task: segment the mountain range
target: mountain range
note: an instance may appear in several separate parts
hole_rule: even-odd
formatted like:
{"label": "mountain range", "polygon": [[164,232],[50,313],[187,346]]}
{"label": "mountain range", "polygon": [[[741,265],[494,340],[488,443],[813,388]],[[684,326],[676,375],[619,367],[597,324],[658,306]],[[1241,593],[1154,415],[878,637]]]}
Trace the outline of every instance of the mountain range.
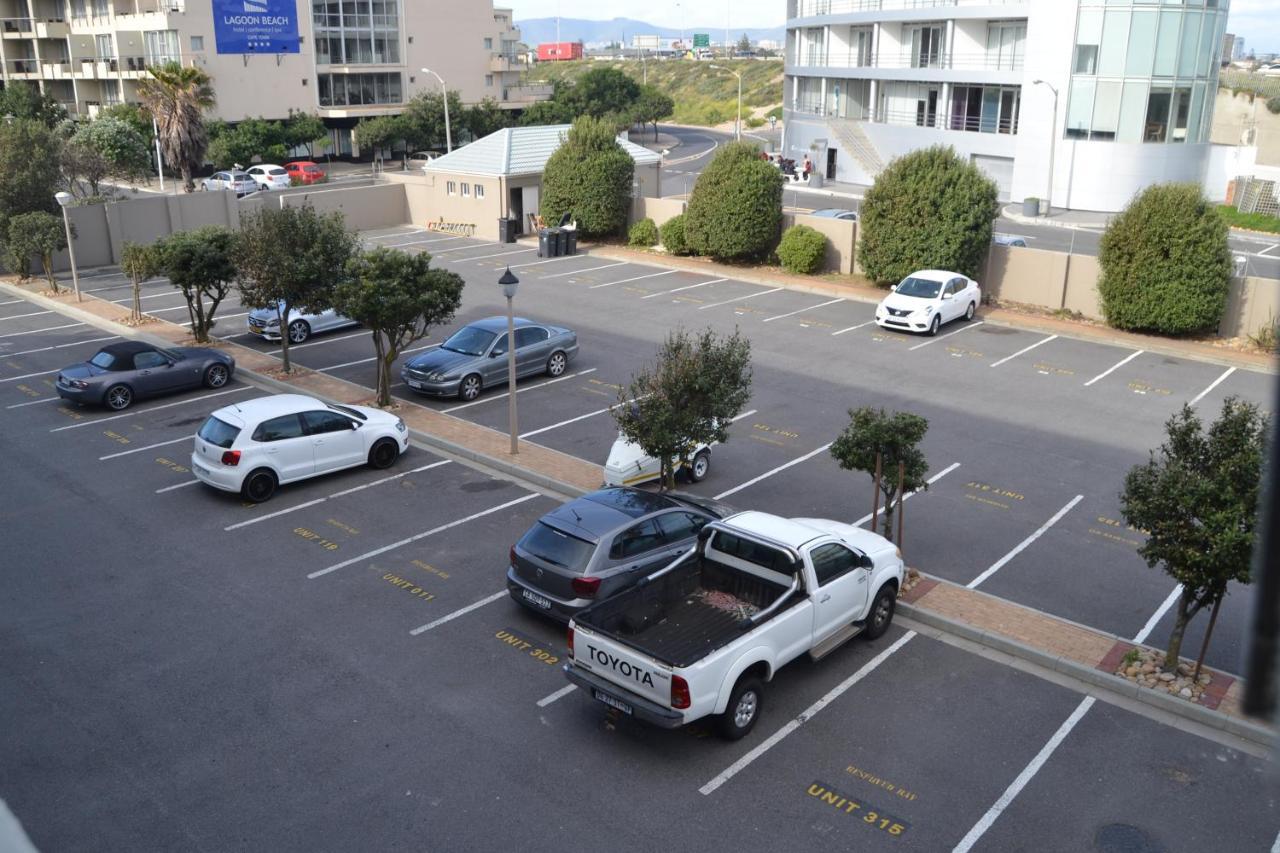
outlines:
{"label": "mountain range", "polygon": [[[722,42],[724,38],[724,27],[691,26],[685,29],[657,26],[636,19],[620,18],[604,21],[570,18],[561,18],[559,22],[560,41],[569,42],[581,41],[586,44],[605,44],[616,41],[628,46],[635,35],[658,35],[664,38],[677,39],[683,36],[691,40],[693,32],[709,33],[713,42]],[[516,20],[516,25],[520,28],[522,41],[530,45],[555,41],[557,30],[555,17]],[[754,42],[761,39],[784,40],[785,26],[773,28],[729,28],[730,39],[736,41],[744,33]]]}

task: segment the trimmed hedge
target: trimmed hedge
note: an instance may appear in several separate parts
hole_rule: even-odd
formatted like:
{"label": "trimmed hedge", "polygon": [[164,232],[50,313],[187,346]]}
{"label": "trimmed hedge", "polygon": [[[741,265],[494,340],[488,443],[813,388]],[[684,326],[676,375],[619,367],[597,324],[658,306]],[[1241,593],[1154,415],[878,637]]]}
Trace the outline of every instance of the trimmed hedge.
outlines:
{"label": "trimmed hedge", "polygon": [[697,179],[687,208],[685,229],[689,247],[697,253],[721,260],[753,260],[766,256],[777,243],[780,227],[783,176],[771,163],[761,160],[757,147],[743,141],[724,145]]}
{"label": "trimmed hedge", "polygon": [[582,237],[598,237],[619,234],[625,229],[631,197],[634,162],[618,143],[614,126],[607,121],[584,116],[574,122],[564,142],[550,157],[544,171],[540,212],[546,222],[556,222],[567,212],[576,220]]}
{"label": "trimmed hedge", "polygon": [[686,255],[693,254],[686,237],[686,221],[685,214],[680,214],[670,219],[660,227],[661,241],[663,247],[670,253],[674,255]]}
{"label": "trimmed hedge", "polygon": [[645,218],[633,224],[629,232],[628,242],[630,246],[648,248],[657,244],[660,238],[657,226],[651,218]]}
{"label": "trimmed hedge", "polygon": [[1115,328],[1179,335],[1216,329],[1225,309],[1232,267],[1227,224],[1196,184],[1163,184],[1150,187],[1132,200],[1126,209],[1112,219],[1101,240],[1099,255],[1101,274],[1098,285],[1104,317]]}
{"label": "trimmed hedge", "polygon": [[784,232],[777,249],[777,255],[784,269],[795,274],[810,274],[818,271],[821,267],[825,255],[827,240],[823,234],[809,226],[803,225],[795,225]]}

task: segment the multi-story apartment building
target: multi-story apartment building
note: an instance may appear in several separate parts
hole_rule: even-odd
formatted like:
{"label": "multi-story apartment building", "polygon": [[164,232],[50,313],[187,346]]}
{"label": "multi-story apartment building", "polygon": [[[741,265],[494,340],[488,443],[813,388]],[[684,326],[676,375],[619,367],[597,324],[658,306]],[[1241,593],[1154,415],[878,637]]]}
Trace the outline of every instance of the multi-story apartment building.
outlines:
{"label": "multi-story apartment building", "polygon": [[[76,115],[93,115],[97,106],[136,101],[137,82],[146,76],[145,66],[172,60],[199,67],[211,75],[217,98],[214,115],[232,122],[249,117],[284,118],[290,110],[316,112],[335,128],[339,153],[351,143],[348,130],[360,117],[398,112],[418,91],[439,89],[440,82],[420,69],[431,68],[468,104],[491,98],[507,108],[518,108],[550,96],[550,87],[521,85],[521,73],[526,66],[510,9],[495,9],[489,0],[309,0],[0,0],[0,80],[5,86],[21,81],[41,87]],[[270,53],[252,53],[255,42],[226,38],[231,23],[264,14],[285,33]]]}
{"label": "multi-story apartment building", "polygon": [[892,157],[935,144],[946,144],[994,177],[1004,198],[1050,197],[1055,207],[1110,211],[1122,208],[1135,192],[1157,181],[1201,181],[1207,161],[1214,96],[1229,0],[966,0],[788,0],[784,150],[794,156],[808,153],[826,177],[866,185]]}

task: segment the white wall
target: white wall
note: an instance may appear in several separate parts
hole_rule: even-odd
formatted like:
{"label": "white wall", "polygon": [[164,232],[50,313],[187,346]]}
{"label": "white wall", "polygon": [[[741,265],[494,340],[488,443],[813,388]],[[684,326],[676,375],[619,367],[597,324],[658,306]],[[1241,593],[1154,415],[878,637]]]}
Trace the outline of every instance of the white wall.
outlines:
{"label": "white wall", "polygon": [[[1029,16],[1012,191],[1012,199],[1017,200],[1032,196],[1043,198],[1046,193],[1050,140],[1056,140],[1055,175],[1052,203],[1056,206],[1065,205],[1067,169],[1062,157],[1063,139],[1078,4],[1073,0],[1053,0],[1034,4],[1034,12]],[[1058,91],[1056,126],[1051,127],[1054,110],[1054,96],[1046,86],[1032,84],[1035,79],[1043,79]]]}

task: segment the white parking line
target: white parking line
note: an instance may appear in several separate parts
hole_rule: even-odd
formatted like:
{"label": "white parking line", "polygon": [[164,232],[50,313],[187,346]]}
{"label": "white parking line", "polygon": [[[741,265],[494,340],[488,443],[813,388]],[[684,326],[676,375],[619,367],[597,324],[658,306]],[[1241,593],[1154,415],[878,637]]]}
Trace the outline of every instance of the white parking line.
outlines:
{"label": "white parking line", "polygon": [[433,257],[448,253],[473,249],[491,249],[495,244],[480,242],[473,244],[449,248],[440,251],[433,254]]}
{"label": "white parking line", "polygon": [[1093,384],[1104,378],[1130,361],[1144,353],[1144,350],[1137,350],[1111,367],[1084,383],[1085,388]]}
{"label": "white parking line", "polygon": [[774,320],[781,319],[797,315],[802,313],[845,301],[841,298],[837,298],[822,303],[783,314],[765,318],[763,322],[770,322]]}
{"label": "white parking line", "polygon": [[1161,605],[1152,615],[1133,639],[1134,643],[1143,643],[1171,607],[1175,604],[1182,593],[1183,585],[1177,584]]}
{"label": "white parking line", "polygon": [[578,688],[575,684],[570,684],[536,702],[537,707],[543,708],[548,706],[561,698],[568,695]]}
{"label": "white parking line", "polygon": [[1033,543],[1072,509],[1083,499],[1083,495],[1077,495],[1038,529],[1008,553],[966,585],[967,589],[975,589],[987,579]]}
{"label": "white parking line", "polygon": [[[251,312],[248,311],[240,313],[227,315],[215,315],[214,319],[219,321],[229,319],[246,316]],[[189,321],[179,325],[189,327],[193,324]]]}
{"label": "white parking line", "polygon": [[464,236],[451,236],[431,239],[422,239],[396,243],[378,243],[375,245],[391,248],[399,248],[414,245],[427,245],[463,239],[472,239]]}
{"label": "white parking line", "polygon": [[474,257],[459,258],[458,261],[476,261],[489,259],[493,258],[525,253],[536,250],[530,248],[521,248],[521,249]]}
{"label": "white parking line", "polygon": [[739,759],[698,790],[704,797],[712,793],[817,714],[881,665],[886,660],[917,635],[915,631],[908,631],[890,646],[787,723],[772,735]]}
{"label": "white parking line", "polygon": [[590,257],[586,255],[567,255],[533,262],[509,265],[511,269],[523,268],[562,261],[566,260]]}
{"label": "white parking line", "polygon": [[1206,388],[1190,401],[1189,405],[1193,407],[1202,399],[1227,378],[1236,371],[1237,367],[1230,367],[1216,379]]}
{"label": "white parking line", "polygon": [[[174,297],[183,298],[182,293],[176,289],[172,291],[146,294],[140,297],[141,300],[166,297]],[[106,300],[116,304],[124,304],[132,302],[133,297],[131,295],[122,299]]]}
{"label": "white parking line", "polygon": [[852,326],[841,329],[831,333],[832,336],[836,336],[841,335],[847,332],[862,328],[875,322],[873,319],[865,322]]}
{"label": "white parking line", "polygon": [[[377,360],[377,356],[367,358],[340,364],[314,369],[318,372],[325,372],[356,365],[372,362]],[[405,350],[404,350],[401,355],[433,348],[440,346],[440,342]]]}
{"label": "white parking line", "polygon": [[99,461],[105,461],[129,455],[140,452],[144,452],[156,448],[193,440],[192,436],[188,435],[180,438],[152,444],[99,457]]}
{"label": "white parking line", "polygon": [[486,597],[438,619],[410,631],[411,635],[416,636],[455,619],[475,610],[508,596],[508,592],[504,590]]}
{"label": "white parking line", "polygon": [[591,285],[589,289],[598,289],[645,279],[669,275],[679,270],[667,270],[661,272],[643,275],[612,282]]}
{"label": "white parking line", "polygon": [[715,496],[714,500],[721,500],[755,484],[773,475],[803,462],[827,450],[832,446],[830,442],[802,456],[788,462],[735,487]]}
{"label": "white parking line", "polygon": [[581,270],[576,270],[568,272],[542,277],[544,280],[575,275],[584,274],[623,265],[627,262],[618,262]]}
{"label": "white parking line", "polygon": [[457,520],[365,553],[309,574],[307,579],[314,579],[351,565],[396,549],[484,516],[499,512],[532,499],[543,496],[538,493],[530,493],[523,496]]}
{"label": "white parking line", "polygon": [[48,351],[64,348],[118,339],[121,336],[115,336],[110,336],[66,343],[32,349],[11,353],[0,353],[0,358],[7,358]]}
{"label": "white parking line", "polygon": [[0,317],[0,321],[19,319],[28,317],[44,315],[53,313],[52,309],[24,314]]}
{"label": "white parking line", "polygon": [[49,398],[39,399],[16,404],[7,405],[5,409],[15,409],[35,405],[59,401],[61,397],[51,397]]}
{"label": "white parking line", "polygon": [[1260,251],[1256,253],[1258,257],[1270,257],[1270,253],[1279,248],[1280,248],[1280,244],[1273,244],[1267,248]]}
{"label": "white parking line", "polygon": [[60,369],[55,369],[46,371],[36,372],[0,379],[0,382],[16,381],[33,377],[46,375],[59,372]]}
{"label": "white parking line", "polygon": [[600,409],[548,426],[526,432],[520,434],[519,438],[529,438],[580,421],[612,411],[618,407],[618,404]]}
{"label": "white parking line", "polygon": [[970,323],[963,327],[947,334],[931,338],[919,344],[909,347],[910,352],[940,341],[963,332],[984,325],[984,320]]}
{"label": "white parking line", "polygon": [[994,367],[999,366],[1042,345],[1058,338],[1059,336],[1055,334],[1047,337],[1008,356],[994,362],[989,366]]}
{"label": "white parking line", "polygon": [[330,337],[319,340],[298,344],[294,344],[289,347],[291,352],[298,349],[314,346],[337,342],[364,335],[371,334],[366,329],[353,333],[336,337]]}
{"label": "white parking line", "polygon": [[200,480],[191,480],[185,482],[155,490],[155,494],[160,494],[186,487],[199,484]]}
{"label": "white parking line", "polygon": [[699,306],[698,310],[704,310],[765,295],[782,290],[782,286],[769,289],[723,301],[706,305]]}
{"label": "white parking line", "polygon": [[[932,485],[945,476],[959,467],[961,463],[956,462],[945,468],[927,480],[927,485]],[[854,526],[859,527],[868,522],[871,518],[871,514],[868,513],[854,523]],[[922,490],[914,490],[903,495],[903,501],[907,500]],[[883,508],[880,513],[883,515]]]}
{"label": "white parking line", "polygon": [[[572,374],[568,374],[554,379],[532,385],[517,388],[517,393],[522,393],[529,390],[533,390],[570,379],[586,375],[595,372],[598,368],[590,368]],[[461,404],[442,410],[442,413],[450,413],[492,401],[506,398],[511,392],[507,391],[500,394],[493,395],[466,403]]]}
{"label": "white parking line", "polygon": [[51,429],[50,432],[57,432],[84,427],[138,415],[145,415],[155,411],[200,401],[233,393],[237,393],[255,389],[247,385],[219,392],[197,396],[188,399],[140,410],[135,410],[116,415],[84,421]]}
{"label": "white parking line", "polygon": [[6,338],[27,335],[76,327],[86,325],[83,323],[73,323],[69,324],[21,332],[13,332],[0,335],[0,338]]}
{"label": "white parking line", "polygon": [[726,278],[717,278],[691,285],[680,287],[666,291],[646,295],[641,299],[649,299],[664,296],[683,291],[726,281]]}

